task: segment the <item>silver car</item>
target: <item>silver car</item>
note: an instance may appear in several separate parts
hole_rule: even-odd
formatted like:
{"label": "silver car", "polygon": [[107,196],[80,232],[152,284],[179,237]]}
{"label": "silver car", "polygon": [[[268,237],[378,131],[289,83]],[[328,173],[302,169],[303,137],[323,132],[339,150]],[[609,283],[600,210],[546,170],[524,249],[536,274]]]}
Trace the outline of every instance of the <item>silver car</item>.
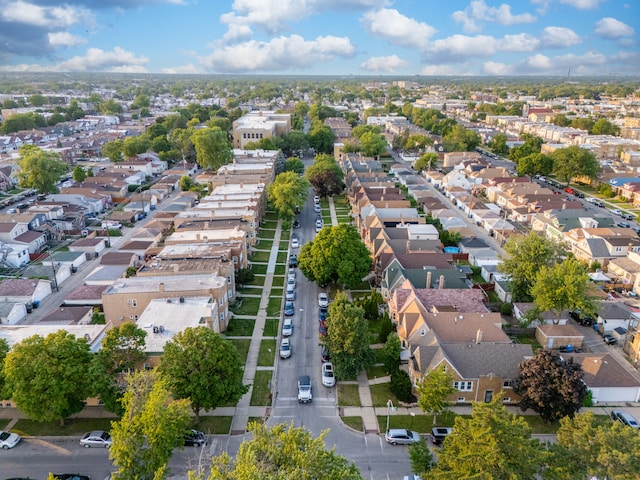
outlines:
{"label": "silver car", "polygon": [[86,448],[95,447],[109,448],[113,442],[109,433],[104,431],[97,430],[84,434],[80,440],[80,444]]}
{"label": "silver car", "polygon": [[420,436],[418,432],[412,431],[405,429],[391,429],[386,432],[385,436],[385,440],[389,443],[393,445],[402,444],[408,444],[417,443],[421,440]]}

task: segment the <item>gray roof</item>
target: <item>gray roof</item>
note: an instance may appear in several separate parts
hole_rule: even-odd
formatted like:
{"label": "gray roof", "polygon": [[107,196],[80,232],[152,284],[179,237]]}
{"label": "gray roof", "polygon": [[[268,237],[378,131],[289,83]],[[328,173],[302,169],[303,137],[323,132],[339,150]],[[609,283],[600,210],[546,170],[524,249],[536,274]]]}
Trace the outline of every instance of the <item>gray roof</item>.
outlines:
{"label": "gray roof", "polygon": [[445,354],[455,368],[463,378],[469,379],[494,374],[506,379],[513,379],[519,374],[519,364],[527,357],[533,356],[532,346],[528,344],[482,344],[470,343],[468,344],[445,344],[441,346]]}
{"label": "gray roof", "polygon": [[631,317],[631,312],[625,305],[618,302],[611,302],[603,301],[598,304],[598,315],[603,319],[608,319],[615,320],[613,319],[626,320]]}
{"label": "gray roof", "polygon": [[585,240],[589,250],[593,258],[605,258],[611,256],[605,242],[602,238],[589,238]]}
{"label": "gray roof", "polygon": [[60,262],[71,262],[75,261],[78,257],[86,255],[84,252],[59,251],[57,251],[52,255],[55,261]]}

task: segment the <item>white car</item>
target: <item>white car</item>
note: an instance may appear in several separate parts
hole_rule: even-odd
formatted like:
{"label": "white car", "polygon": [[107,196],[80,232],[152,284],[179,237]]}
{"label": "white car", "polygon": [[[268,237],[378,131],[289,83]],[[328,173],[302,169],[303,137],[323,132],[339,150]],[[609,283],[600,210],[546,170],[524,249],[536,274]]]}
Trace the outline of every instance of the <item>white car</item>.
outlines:
{"label": "white car", "polygon": [[294,268],[290,268],[288,271],[288,276],[287,280],[292,279],[295,281],[296,275],[295,270]]}
{"label": "white car", "polygon": [[0,431],[0,447],[6,450],[15,447],[19,442],[21,438],[20,436],[14,433],[4,431]]}
{"label": "white car", "polygon": [[320,197],[317,195],[315,195],[314,198],[314,203],[319,203],[320,201]]}
{"label": "white car", "polygon": [[287,281],[287,289],[292,288],[290,289],[295,289],[296,285],[296,281],[295,278],[289,277]]}
{"label": "white car", "polygon": [[323,292],[322,292],[318,294],[318,303],[319,307],[328,307],[328,305],[329,303],[327,294]]}
{"label": "white car", "polygon": [[290,339],[288,338],[284,338],[281,343],[280,350],[280,358],[284,359],[289,358],[290,358],[292,353]]}
{"label": "white car", "polygon": [[282,329],[282,333],[283,337],[287,337],[292,335],[293,331],[293,326],[292,319],[288,318],[284,320]]}
{"label": "white car", "polygon": [[97,430],[84,434],[80,440],[80,444],[86,448],[95,447],[100,447],[107,448],[111,446],[112,440],[110,435],[108,432]]}
{"label": "white car", "polygon": [[322,382],[323,386],[330,388],[335,386],[335,378],[332,363],[328,362],[327,363],[323,363],[322,368]]}
{"label": "white car", "polygon": [[299,245],[299,241],[297,237],[293,237],[291,241],[291,248],[299,248],[300,244]]}
{"label": "white car", "polygon": [[321,211],[321,209],[320,204],[315,204],[314,211],[316,213],[320,213]]}

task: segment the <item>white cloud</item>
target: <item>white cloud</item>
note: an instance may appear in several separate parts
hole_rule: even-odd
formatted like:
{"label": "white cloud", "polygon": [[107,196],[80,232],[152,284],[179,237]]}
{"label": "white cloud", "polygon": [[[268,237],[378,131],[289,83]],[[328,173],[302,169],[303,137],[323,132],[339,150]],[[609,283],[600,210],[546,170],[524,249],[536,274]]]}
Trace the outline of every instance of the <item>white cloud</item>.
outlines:
{"label": "white cloud", "polygon": [[482,64],[482,73],[489,75],[513,75],[513,66],[514,65],[490,61],[488,61]]}
{"label": "white cloud", "polygon": [[517,14],[515,15],[511,13],[511,6],[507,4],[502,4],[498,7],[491,7],[486,4],[484,0],[472,0],[470,4],[464,10],[456,11],[451,15],[456,23],[462,23],[464,33],[479,33],[482,29],[481,22],[494,22],[503,25],[511,25],[525,23],[532,23],[536,21],[536,17],[530,13]]}
{"label": "white cloud", "polygon": [[534,51],[539,46],[539,39],[532,35],[524,33],[513,35],[506,35],[499,41],[497,49],[501,51],[522,52],[527,52]]}
{"label": "white cloud", "polygon": [[583,10],[596,9],[603,0],[560,0],[560,3],[566,4],[571,6],[577,9]]}
{"label": "white cloud", "polygon": [[484,35],[468,36],[457,34],[452,36],[432,42],[429,46],[427,52],[446,63],[450,62],[454,62],[460,59],[475,57],[488,57],[494,54],[500,43],[493,37]]}
{"label": "white cloud", "polygon": [[48,34],[49,43],[54,46],[70,47],[88,43],[86,39],[82,37],[76,36],[67,32],[55,32]]}
{"label": "white cloud", "polygon": [[143,56],[137,56],[133,53],[125,50],[120,47],[116,47],[111,51],[106,51],[96,48],[89,48],[85,56],[77,56],[56,65],[52,70],[65,72],[66,71],[95,71],[118,72],[146,72],[144,65],[148,63],[148,59]]}
{"label": "white cloud", "polygon": [[161,73],[170,74],[195,74],[204,73],[200,69],[191,63],[189,63],[184,65],[175,67],[163,68]]}
{"label": "white cloud", "polygon": [[427,46],[429,39],[437,32],[434,28],[427,24],[403,15],[394,9],[387,9],[384,8],[368,12],[364,15],[361,21],[366,30],[372,34],[385,39],[392,44],[407,47],[423,49]]}
{"label": "white cloud", "polygon": [[568,28],[562,27],[549,26],[544,29],[540,38],[540,48],[567,48],[581,43],[582,41],[579,35],[578,35],[572,30]]}
{"label": "white cloud", "polygon": [[246,42],[215,49],[213,53],[208,56],[200,58],[200,63],[209,70],[216,72],[242,72],[277,71],[302,68],[311,66],[319,62],[329,61],[337,57],[351,57],[356,52],[348,37],[323,36],[311,41],[307,41],[299,35],[293,35],[288,37],[281,36],[266,42],[252,40]]}
{"label": "white cloud", "polygon": [[372,57],[360,64],[360,68],[371,72],[388,73],[392,73],[401,68],[409,66],[411,64],[395,55],[390,56],[386,56]]}
{"label": "white cloud", "polygon": [[634,36],[634,29],[630,26],[616,19],[609,17],[604,17],[595,24],[594,32],[599,36],[606,39],[618,39],[622,37]]}
{"label": "white cloud", "polygon": [[220,20],[223,24],[234,25],[252,25],[272,34],[276,34],[286,29],[289,22],[301,20],[312,15],[333,10],[340,11],[347,9],[359,10],[374,7],[385,6],[389,4],[390,0],[263,0],[233,0],[232,11],[221,15]]}
{"label": "white cloud", "polygon": [[601,74],[604,68],[608,68],[610,62],[605,55],[597,52],[588,52],[582,55],[569,54],[552,57],[541,54],[537,54],[533,55],[513,64],[509,64],[490,61],[484,63],[482,67],[482,73],[490,75],[567,75],[570,69],[572,75],[588,75]]}
{"label": "white cloud", "polygon": [[438,76],[461,75],[468,75],[469,73],[463,70],[459,67],[454,66],[445,64],[434,64],[432,65],[428,65],[422,68],[420,75],[431,76]]}
{"label": "white cloud", "polygon": [[247,40],[252,36],[253,32],[251,28],[247,25],[229,24],[227,32],[224,35],[222,40],[226,43],[235,43],[239,41]]}
{"label": "white cloud", "polygon": [[20,0],[0,4],[0,18],[7,22],[16,23],[38,27],[55,28],[67,28],[84,19],[91,16],[85,9],[78,9],[68,5],[57,7],[45,7],[30,3]]}

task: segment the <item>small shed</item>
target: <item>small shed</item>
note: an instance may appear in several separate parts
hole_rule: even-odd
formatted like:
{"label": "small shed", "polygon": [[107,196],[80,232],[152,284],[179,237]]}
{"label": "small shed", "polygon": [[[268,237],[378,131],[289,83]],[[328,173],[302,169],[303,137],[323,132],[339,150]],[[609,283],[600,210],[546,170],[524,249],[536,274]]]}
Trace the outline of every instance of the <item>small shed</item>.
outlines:
{"label": "small shed", "polygon": [[96,237],[92,238],[84,238],[76,241],[69,245],[69,251],[74,252],[83,252],[90,258],[97,258],[107,247],[107,239],[103,237]]}

